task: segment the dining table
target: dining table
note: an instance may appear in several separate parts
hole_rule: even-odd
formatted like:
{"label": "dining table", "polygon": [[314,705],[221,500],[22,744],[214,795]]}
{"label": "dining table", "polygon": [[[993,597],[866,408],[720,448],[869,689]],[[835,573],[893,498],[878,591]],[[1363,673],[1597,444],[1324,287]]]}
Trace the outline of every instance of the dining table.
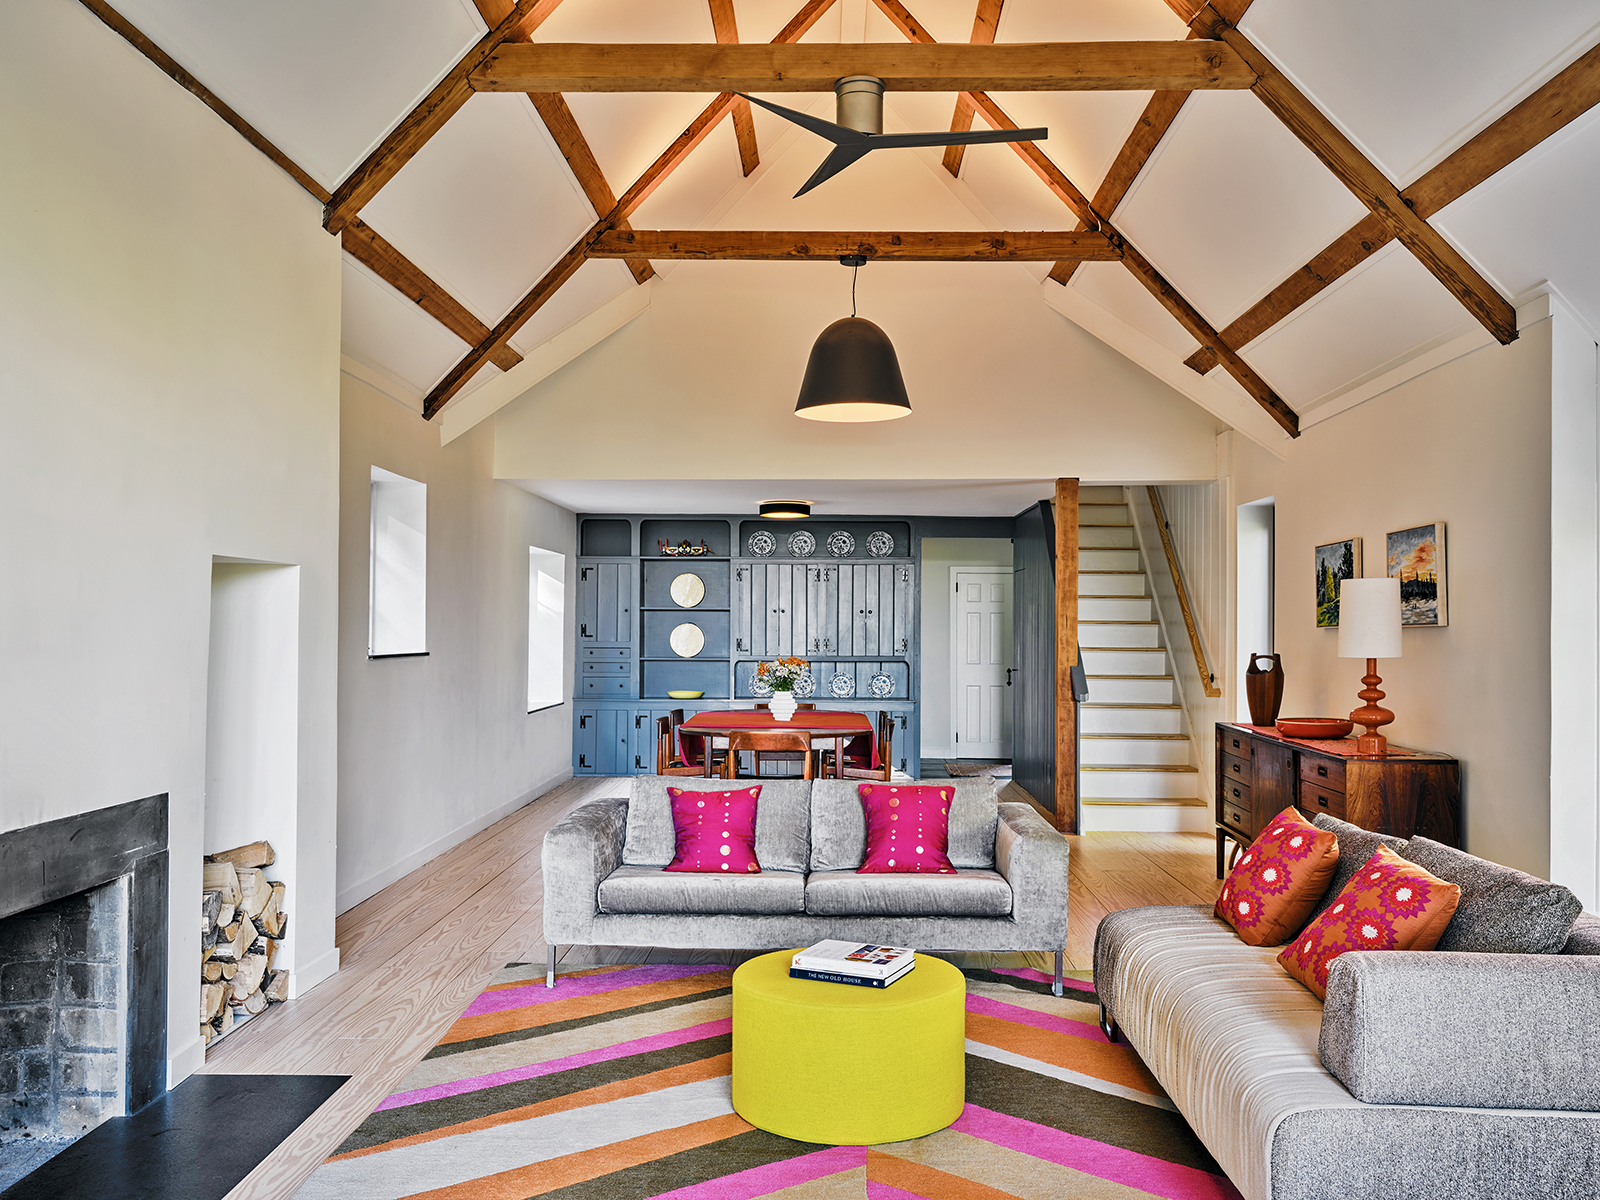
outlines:
{"label": "dining table", "polygon": [[882,765],[879,759],[875,725],[866,713],[828,710],[797,710],[788,721],[778,721],[769,710],[731,710],[704,710],[688,718],[678,726],[678,751],[684,762],[691,761],[684,752],[683,735],[701,735],[702,742],[742,731],[793,731],[808,733],[813,741],[833,739],[836,763],[842,761],[844,742],[865,735],[871,740],[871,767],[878,770]]}

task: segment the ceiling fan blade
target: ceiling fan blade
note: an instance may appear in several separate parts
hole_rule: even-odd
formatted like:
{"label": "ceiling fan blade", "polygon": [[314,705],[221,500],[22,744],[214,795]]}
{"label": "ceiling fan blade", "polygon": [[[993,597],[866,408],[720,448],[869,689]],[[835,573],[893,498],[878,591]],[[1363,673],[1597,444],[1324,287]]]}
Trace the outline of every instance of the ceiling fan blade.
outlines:
{"label": "ceiling fan blade", "polygon": [[868,143],[836,146],[795,194],[794,198],[798,198],[840,172],[870,151],[874,146]]}
{"label": "ceiling fan blade", "polygon": [[1012,130],[953,131],[948,132],[892,135],[876,135],[871,138],[872,149],[984,144],[1042,140],[1049,136],[1046,127]]}
{"label": "ceiling fan blade", "polygon": [[742,93],[736,93],[752,103],[764,108],[838,145],[852,145],[866,140],[870,136],[806,113],[773,104]]}

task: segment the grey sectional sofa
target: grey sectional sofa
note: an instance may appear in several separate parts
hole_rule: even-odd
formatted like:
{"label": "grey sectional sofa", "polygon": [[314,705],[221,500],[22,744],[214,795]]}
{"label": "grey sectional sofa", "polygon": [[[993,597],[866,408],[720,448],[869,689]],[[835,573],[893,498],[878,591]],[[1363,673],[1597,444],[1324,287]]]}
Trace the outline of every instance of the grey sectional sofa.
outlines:
{"label": "grey sectional sofa", "polygon": [[989,779],[952,780],[949,851],[956,875],[856,874],[864,859],[866,824],[855,781],[764,779],[758,802],[755,847],[762,871],[755,875],[729,876],[663,872],[676,850],[667,787],[718,791],[753,784],[686,777],[637,776],[627,799],[598,799],[578,806],[546,834],[543,846],[544,930],[550,953],[548,984],[555,987],[555,948],[562,944],[770,950],[805,946],[828,937],[942,950],[1054,951],[1058,996],[1068,917],[1068,842],[1028,804],[998,803],[995,782]]}
{"label": "grey sectional sofa", "polygon": [[[1249,947],[1207,908],[1155,907],[1124,910],[1103,918],[1096,935],[1095,982],[1107,1026],[1132,1044],[1246,1200],[1317,1200],[1363,1196],[1388,1200],[1593,1199],[1600,1195],[1600,919],[1575,915],[1577,901],[1564,889],[1416,838],[1411,857],[1463,887],[1462,905],[1440,944],[1461,949],[1348,953],[1333,963],[1325,1004],[1286,974],[1275,960],[1282,947]],[[1370,854],[1376,836],[1319,816],[1318,824],[1341,831],[1341,867],[1352,873]],[[1496,944],[1518,947],[1519,953],[1489,953]]]}

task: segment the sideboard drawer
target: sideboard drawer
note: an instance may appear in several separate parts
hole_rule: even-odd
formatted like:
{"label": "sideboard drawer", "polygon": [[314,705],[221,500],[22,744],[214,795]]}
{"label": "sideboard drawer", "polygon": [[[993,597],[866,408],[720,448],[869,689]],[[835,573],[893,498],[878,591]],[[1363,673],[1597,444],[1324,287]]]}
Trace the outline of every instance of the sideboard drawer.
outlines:
{"label": "sideboard drawer", "polygon": [[633,649],[625,646],[611,647],[600,647],[586,646],[581,648],[581,656],[585,661],[624,660],[631,658]]}
{"label": "sideboard drawer", "polygon": [[1222,823],[1239,831],[1248,837],[1251,833],[1253,825],[1252,816],[1252,801],[1250,788],[1246,785],[1225,781],[1220,802],[1220,816]]}
{"label": "sideboard drawer", "polygon": [[1224,730],[1221,742],[1224,752],[1247,759],[1251,758],[1253,754],[1253,740],[1249,735],[1233,730]]}
{"label": "sideboard drawer", "polygon": [[602,661],[598,662],[583,662],[582,670],[585,677],[596,676],[605,676],[626,675],[630,673],[632,664],[626,661]]}
{"label": "sideboard drawer", "polygon": [[1330,789],[1341,792],[1345,791],[1345,764],[1342,760],[1317,757],[1303,753],[1300,757],[1300,776],[1306,788]]}
{"label": "sideboard drawer", "polygon": [[1249,786],[1253,781],[1253,772],[1250,758],[1240,758],[1231,753],[1224,752],[1221,775],[1225,783],[1230,782],[1239,783]]}
{"label": "sideboard drawer", "polygon": [[1342,820],[1346,814],[1345,796],[1343,792],[1327,788],[1317,787],[1303,780],[1301,789],[1300,808],[1313,817],[1318,813],[1327,813]]}
{"label": "sideboard drawer", "polygon": [[587,696],[598,695],[627,696],[631,695],[631,679],[627,677],[585,677],[582,682],[582,693]]}

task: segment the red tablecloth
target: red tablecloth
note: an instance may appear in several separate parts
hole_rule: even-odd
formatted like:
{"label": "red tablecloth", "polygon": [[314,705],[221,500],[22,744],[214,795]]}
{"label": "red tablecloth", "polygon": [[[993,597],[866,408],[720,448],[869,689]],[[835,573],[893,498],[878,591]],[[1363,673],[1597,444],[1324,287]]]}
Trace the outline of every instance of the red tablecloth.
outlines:
{"label": "red tablecloth", "polygon": [[680,738],[678,745],[680,755],[684,754],[681,734],[725,735],[735,730],[761,730],[806,732],[820,738],[842,738],[866,735],[871,741],[871,768],[880,768],[873,722],[864,713],[817,710],[799,710],[788,722],[778,722],[768,710],[712,710],[698,713],[684,721],[678,728]]}

